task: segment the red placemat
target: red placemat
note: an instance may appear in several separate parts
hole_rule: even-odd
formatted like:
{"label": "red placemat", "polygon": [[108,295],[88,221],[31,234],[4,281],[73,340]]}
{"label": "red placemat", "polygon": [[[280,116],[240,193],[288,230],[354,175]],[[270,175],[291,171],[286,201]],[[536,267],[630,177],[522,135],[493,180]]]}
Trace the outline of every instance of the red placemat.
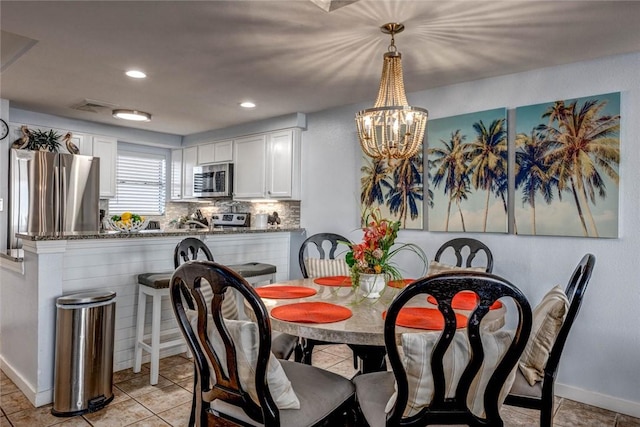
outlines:
{"label": "red placemat", "polygon": [[[452,308],[462,310],[473,310],[477,305],[479,301],[478,295],[471,291],[462,291],[455,295],[452,301]],[[495,303],[491,305],[490,310],[501,309],[503,305],[500,301],[496,301]],[[430,295],[427,299],[428,302],[437,305],[437,301],[434,297]]]}
{"label": "red placemat", "polygon": [[275,307],[271,312],[271,316],[278,319],[287,321],[305,323],[328,323],[335,322],[347,319],[352,316],[351,310],[345,307],[333,304],[322,302],[302,302]]}
{"label": "red placemat", "polygon": [[326,277],[322,277],[314,278],[314,282],[320,285],[331,286],[346,287],[350,287],[352,283],[350,277],[346,276],[328,276]]}
{"label": "red placemat", "polygon": [[402,289],[408,285],[408,284],[413,282],[416,279],[402,279],[400,280],[395,280],[389,281],[387,285],[391,287],[396,288]]}
{"label": "red placemat", "polygon": [[264,286],[255,289],[257,294],[262,298],[281,299],[289,299],[302,298],[312,296],[318,292],[315,289],[307,287],[297,286],[274,285],[272,286]]}
{"label": "red placemat", "polygon": [[[420,307],[403,307],[399,313],[396,322],[397,325],[411,328],[430,330],[442,330],[444,327],[444,316],[436,309]],[[457,328],[464,328],[467,324],[467,318],[460,314],[456,313]],[[386,317],[386,310],[382,315],[384,320]]]}

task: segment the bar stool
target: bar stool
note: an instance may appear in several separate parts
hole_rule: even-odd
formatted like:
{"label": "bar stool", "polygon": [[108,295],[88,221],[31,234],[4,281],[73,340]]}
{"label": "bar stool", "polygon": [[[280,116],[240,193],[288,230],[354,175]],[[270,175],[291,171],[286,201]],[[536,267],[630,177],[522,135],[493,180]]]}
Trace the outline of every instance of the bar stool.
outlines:
{"label": "bar stool", "polygon": [[[137,276],[139,287],[138,298],[134,364],[133,372],[140,372],[142,363],[142,349],[150,353],[150,385],[158,384],[160,350],[174,347],[185,344],[178,327],[161,333],[161,302],[163,297],[169,297],[169,285],[173,272],[164,272],[162,273],[144,273]],[[228,267],[237,272],[248,282],[256,287],[265,282],[274,283],[276,275],[276,266],[270,264],[250,262],[241,264],[229,265]],[[213,261],[213,257],[207,246],[197,238],[186,238],[178,244],[174,253],[174,264],[176,269],[184,261],[197,259],[201,250],[207,260]],[[144,335],[147,296],[152,297],[152,309],[151,334]],[[178,338],[172,338],[162,341],[163,336],[178,334]],[[240,312],[243,307],[238,307]],[[243,304],[239,300],[238,305]]]}

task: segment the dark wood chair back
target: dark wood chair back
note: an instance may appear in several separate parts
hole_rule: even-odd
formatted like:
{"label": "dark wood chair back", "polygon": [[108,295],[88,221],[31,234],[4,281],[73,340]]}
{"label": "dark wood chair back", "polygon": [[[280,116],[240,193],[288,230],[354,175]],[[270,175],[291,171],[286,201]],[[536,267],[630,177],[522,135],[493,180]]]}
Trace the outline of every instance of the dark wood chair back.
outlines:
{"label": "dark wood chair back", "polygon": [[[242,408],[251,419],[266,425],[279,425],[279,412],[268,389],[266,377],[271,345],[271,327],[267,310],[252,286],[239,275],[223,265],[208,261],[190,261],[178,267],[174,273],[170,285],[170,293],[173,309],[183,334],[193,355],[195,368],[194,402],[189,425],[230,425],[228,420],[217,417],[210,409],[211,402],[218,399]],[[256,367],[256,387],[260,405],[255,403],[239,382],[238,362],[233,340],[224,323],[222,309],[225,292],[228,288],[234,289],[242,295],[254,311],[259,335],[258,360]],[[225,345],[226,354],[222,355],[215,354],[207,332],[211,319]],[[197,312],[197,329],[193,328],[187,316],[186,309],[181,295],[185,292],[192,296]],[[213,294],[209,308],[202,293],[202,286],[210,286]],[[227,369],[224,369],[220,358],[225,358]],[[216,381],[211,381],[213,374]]]}
{"label": "dark wood chair back", "polygon": [[564,321],[550,352],[544,371],[542,383],[542,391],[540,396],[533,396],[508,395],[505,402],[510,405],[540,410],[540,426],[552,426],[554,399],[554,385],[561,356],[570,331],[580,309],[584,295],[592,274],[596,259],[593,254],[587,253],[583,257],[574,270],[565,289],[565,293],[569,301],[569,307]]}
{"label": "dark wood chair back", "polygon": [[[491,251],[485,244],[478,240],[470,238],[455,238],[443,244],[436,253],[434,260],[439,262],[443,253],[448,249],[453,249],[456,259],[456,266],[461,267],[473,267],[472,262],[479,252],[484,252],[487,260],[486,268],[486,272],[491,273],[493,266],[493,257]],[[469,254],[465,260],[463,260],[463,248],[469,248]]]}
{"label": "dark wood chair back", "polygon": [[193,260],[197,260],[202,252],[208,261],[214,261],[214,258],[210,250],[206,244],[199,239],[191,237],[189,237],[182,240],[176,247],[174,251],[174,268],[178,268],[180,264]]}
{"label": "dark wood chair back", "polygon": [[[308,245],[314,245],[316,250],[319,255],[318,258],[325,259],[335,259],[336,251],[340,242],[348,242],[350,240],[338,234],[332,233],[318,233],[307,238],[302,244],[299,251],[299,263],[302,275],[305,279],[309,277],[305,262],[304,264],[305,253],[308,253]],[[328,254],[325,250],[325,245],[329,245]]]}
{"label": "dark wood chair back", "polygon": [[[417,280],[402,290],[392,302],[387,312],[384,329],[385,344],[390,362],[397,384],[397,399],[394,407],[387,417],[386,426],[420,426],[432,424],[465,424],[473,426],[503,426],[499,411],[499,397],[500,391],[524,349],[532,328],[532,312],[528,301],[518,288],[497,276],[479,272],[453,272],[438,274]],[[401,308],[419,294],[431,294],[438,302],[438,308],[445,320],[445,327],[431,353],[430,363],[434,382],[434,395],[429,405],[413,416],[402,418],[408,401],[408,379],[396,344],[396,320]],[[484,356],[480,332],[480,324],[483,317],[489,312],[489,308],[498,298],[510,297],[518,311],[518,323],[513,340],[489,380],[484,393],[484,405],[486,418],[480,418],[472,413],[467,403],[467,396],[473,380],[483,364]],[[451,305],[452,298],[459,292],[465,290],[474,291],[479,297],[479,303],[469,317],[466,331],[470,345],[471,357],[456,387],[454,397],[445,397],[446,388],[443,359],[456,334],[456,320],[455,313]]]}

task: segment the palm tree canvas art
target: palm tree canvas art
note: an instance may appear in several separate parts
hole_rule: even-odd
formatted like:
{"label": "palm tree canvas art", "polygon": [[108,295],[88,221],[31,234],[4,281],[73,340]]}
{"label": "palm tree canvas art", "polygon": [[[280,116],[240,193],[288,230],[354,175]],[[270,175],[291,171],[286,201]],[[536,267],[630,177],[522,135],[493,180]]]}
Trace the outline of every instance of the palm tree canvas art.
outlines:
{"label": "palm tree canvas art", "polygon": [[516,128],[515,229],[518,234],[599,237],[614,238],[618,236],[618,210],[620,143],[619,139],[620,121],[620,93],[606,94],[516,108]]}
{"label": "palm tree canvas art", "polygon": [[508,203],[508,180],[507,131],[506,108],[496,109],[431,120],[428,129],[428,163],[429,201],[428,230],[433,231],[494,232],[507,233]]}
{"label": "palm tree canvas art", "polygon": [[363,155],[363,164],[361,168],[361,211],[379,208],[383,217],[395,221],[400,221],[402,229],[423,229],[423,158],[422,149],[416,155],[408,159],[373,159]]}

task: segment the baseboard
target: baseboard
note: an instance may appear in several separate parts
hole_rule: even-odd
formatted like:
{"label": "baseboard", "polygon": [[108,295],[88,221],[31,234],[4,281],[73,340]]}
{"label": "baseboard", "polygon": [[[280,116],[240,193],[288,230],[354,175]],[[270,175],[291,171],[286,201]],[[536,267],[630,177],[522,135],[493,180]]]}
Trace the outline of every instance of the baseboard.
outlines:
{"label": "baseboard", "polygon": [[26,380],[0,355],[0,367],[5,374],[20,390],[31,403],[35,406],[41,406],[52,402],[52,393],[48,402],[41,402],[41,399],[33,386]]}
{"label": "baseboard", "polygon": [[615,412],[635,417],[640,419],[640,402],[634,402],[607,395],[562,384],[556,383],[554,389],[555,395]]}

